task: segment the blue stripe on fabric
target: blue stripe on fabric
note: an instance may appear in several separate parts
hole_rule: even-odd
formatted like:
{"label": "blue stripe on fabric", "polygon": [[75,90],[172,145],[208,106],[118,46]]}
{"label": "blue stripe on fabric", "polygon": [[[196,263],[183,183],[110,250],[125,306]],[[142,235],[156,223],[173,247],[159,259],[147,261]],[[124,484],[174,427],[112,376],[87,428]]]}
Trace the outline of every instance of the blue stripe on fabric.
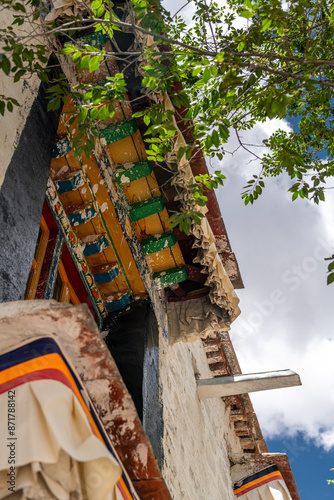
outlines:
{"label": "blue stripe on fabric", "polygon": [[[0,355],[0,371],[2,371],[27,361],[34,359],[36,359],[36,371],[42,367],[38,365],[43,363],[42,358],[39,362],[37,360],[48,354],[52,354],[56,353],[61,357],[71,374],[80,394],[86,394],[86,390],[80,380],[75,373],[62,352],[57,342],[52,337],[42,337],[4,354]],[[90,407],[87,407],[102,437],[107,448],[120,465],[122,470],[122,478],[131,494],[135,498],[139,498],[132,485],[128,480],[124,471],[124,467],[118,456],[116,455],[107,433],[101,422],[100,418],[92,400],[89,398]]]}
{"label": "blue stripe on fabric", "polygon": [[238,489],[243,486],[257,479],[263,478],[265,476],[274,472],[280,471],[279,470],[277,466],[278,465],[272,465],[262,470],[234,484],[234,490]]}

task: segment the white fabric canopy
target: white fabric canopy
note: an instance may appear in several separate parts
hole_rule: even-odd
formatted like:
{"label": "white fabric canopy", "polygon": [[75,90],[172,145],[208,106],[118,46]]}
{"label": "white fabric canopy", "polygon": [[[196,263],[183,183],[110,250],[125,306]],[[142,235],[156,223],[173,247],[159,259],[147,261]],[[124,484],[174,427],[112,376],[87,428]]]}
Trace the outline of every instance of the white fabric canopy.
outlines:
{"label": "white fabric canopy", "polygon": [[0,427],[2,431],[0,453],[0,499],[5,498],[11,493],[8,489],[9,467],[8,460],[10,448],[7,444],[11,443],[15,452],[15,497],[22,490],[18,498],[70,500],[71,498],[93,500],[118,500],[116,484],[121,475],[121,468],[103,443],[94,434],[84,411],[70,388],[59,382],[52,380],[38,380],[18,386],[15,390],[16,409],[15,414],[15,439],[6,433],[8,418],[8,392],[0,394]]}
{"label": "white fabric canopy", "polygon": [[243,479],[237,482],[234,487],[234,491],[237,498],[241,500],[292,500],[286,484],[283,479],[282,475],[277,466],[274,464],[259,471],[254,474]]}
{"label": "white fabric canopy", "polygon": [[120,460],[80,378],[75,369],[57,342],[51,337],[35,337],[22,342],[0,354],[0,499],[19,500],[121,500],[127,499],[140,500]]}
{"label": "white fabric canopy", "polygon": [[237,497],[241,500],[291,500],[291,497],[284,481],[282,480],[278,480],[272,482],[268,484],[265,484],[257,488],[247,492]]}

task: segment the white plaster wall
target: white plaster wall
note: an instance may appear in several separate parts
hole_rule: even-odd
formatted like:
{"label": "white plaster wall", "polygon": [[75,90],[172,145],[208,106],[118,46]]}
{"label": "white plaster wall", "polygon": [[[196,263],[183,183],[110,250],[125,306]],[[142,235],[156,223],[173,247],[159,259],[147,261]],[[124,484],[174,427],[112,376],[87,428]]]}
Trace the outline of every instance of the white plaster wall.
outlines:
{"label": "white plaster wall", "polygon": [[[5,174],[24,126],[33,102],[36,97],[40,83],[41,83],[37,76],[33,76],[27,80],[22,79],[15,83],[10,75],[8,76],[0,69],[0,94],[14,98],[20,103],[20,107],[15,106],[12,114],[6,109],[4,116],[0,115],[1,158],[0,161],[0,189],[4,179]],[[2,10],[0,14],[0,22],[1,26],[6,26],[10,25],[13,19],[10,11],[6,10]],[[21,28],[21,32],[31,33],[34,29],[28,20]]]}
{"label": "white plaster wall", "polygon": [[196,384],[195,373],[201,378],[210,378],[211,374],[207,364],[206,357],[202,344],[200,340],[188,344],[180,343],[169,347],[162,337],[160,343],[160,377],[162,393],[164,429],[163,445],[164,453],[163,476],[174,500],[234,500],[228,456],[228,452],[241,453],[242,451],[238,440],[233,431],[228,418],[228,412],[221,398],[199,400],[196,393]]}

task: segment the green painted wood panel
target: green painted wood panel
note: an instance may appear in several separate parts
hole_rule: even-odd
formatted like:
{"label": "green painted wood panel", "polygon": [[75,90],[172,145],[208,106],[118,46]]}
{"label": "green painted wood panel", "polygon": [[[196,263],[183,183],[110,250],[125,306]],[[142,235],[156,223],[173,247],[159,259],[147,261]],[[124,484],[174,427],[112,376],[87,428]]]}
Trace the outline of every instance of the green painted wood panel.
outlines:
{"label": "green painted wood panel", "polygon": [[76,46],[77,44],[81,46],[85,44],[95,47],[99,47],[99,46],[103,45],[109,41],[109,36],[104,33],[100,32],[96,32],[87,34],[78,38],[75,41]]}
{"label": "green painted wood panel", "polygon": [[121,122],[116,123],[110,125],[104,129],[100,130],[100,137],[106,140],[106,144],[110,144],[114,143],[134,134],[138,129],[138,125],[135,119],[132,119]]}
{"label": "green painted wood panel", "polygon": [[166,233],[155,235],[141,241],[142,248],[145,255],[148,255],[157,252],[170,247],[177,243],[177,239],[175,233],[172,231]]}
{"label": "green painted wood panel", "polygon": [[130,211],[130,215],[133,221],[137,221],[159,212],[163,210],[165,206],[164,200],[163,200],[162,196],[158,196],[133,204]]}
{"label": "green painted wood panel", "polygon": [[163,271],[156,272],[152,275],[158,289],[161,289],[169,286],[174,285],[187,279],[188,276],[187,271],[185,266],[181,266],[179,267],[173,268]]}
{"label": "green painted wood panel", "polygon": [[147,176],[151,174],[152,170],[152,166],[150,160],[142,161],[132,163],[128,163],[121,166],[117,168],[115,173],[118,183],[122,185],[126,184]]}

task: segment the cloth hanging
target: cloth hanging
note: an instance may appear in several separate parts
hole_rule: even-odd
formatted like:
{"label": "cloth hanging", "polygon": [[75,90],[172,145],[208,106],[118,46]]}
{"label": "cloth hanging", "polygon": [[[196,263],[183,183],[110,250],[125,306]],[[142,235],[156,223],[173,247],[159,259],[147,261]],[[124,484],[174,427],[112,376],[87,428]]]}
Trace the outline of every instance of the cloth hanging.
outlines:
{"label": "cloth hanging", "polygon": [[292,500],[289,491],[277,466],[274,464],[234,484],[234,492],[237,498],[244,500]]}
{"label": "cloth hanging", "polygon": [[49,337],[41,337],[23,342],[11,350],[0,354],[0,427],[3,431],[0,437],[0,498],[32,500],[132,500],[140,500],[129,478],[77,373],[55,340]]}
{"label": "cloth hanging", "polygon": [[81,13],[87,12],[87,7],[90,8],[92,1],[90,0],[86,1],[80,0],[55,0],[51,2],[51,8],[50,12],[46,15],[45,20],[47,22],[51,22],[55,21],[58,17],[70,17],[74,16],[77,17]]}
{"label": "cloth hanging", "polygon": [[221,308],[211,302],[208,296],[198,298],[186,301],[170,302],[167,303],[168,326],[168,343],[171,345],[181,341],[186,342],[192,342],[199,338],[205,338],[210,334],[217,331],[227,331],[230,329],[231,319],[227,310]]}

